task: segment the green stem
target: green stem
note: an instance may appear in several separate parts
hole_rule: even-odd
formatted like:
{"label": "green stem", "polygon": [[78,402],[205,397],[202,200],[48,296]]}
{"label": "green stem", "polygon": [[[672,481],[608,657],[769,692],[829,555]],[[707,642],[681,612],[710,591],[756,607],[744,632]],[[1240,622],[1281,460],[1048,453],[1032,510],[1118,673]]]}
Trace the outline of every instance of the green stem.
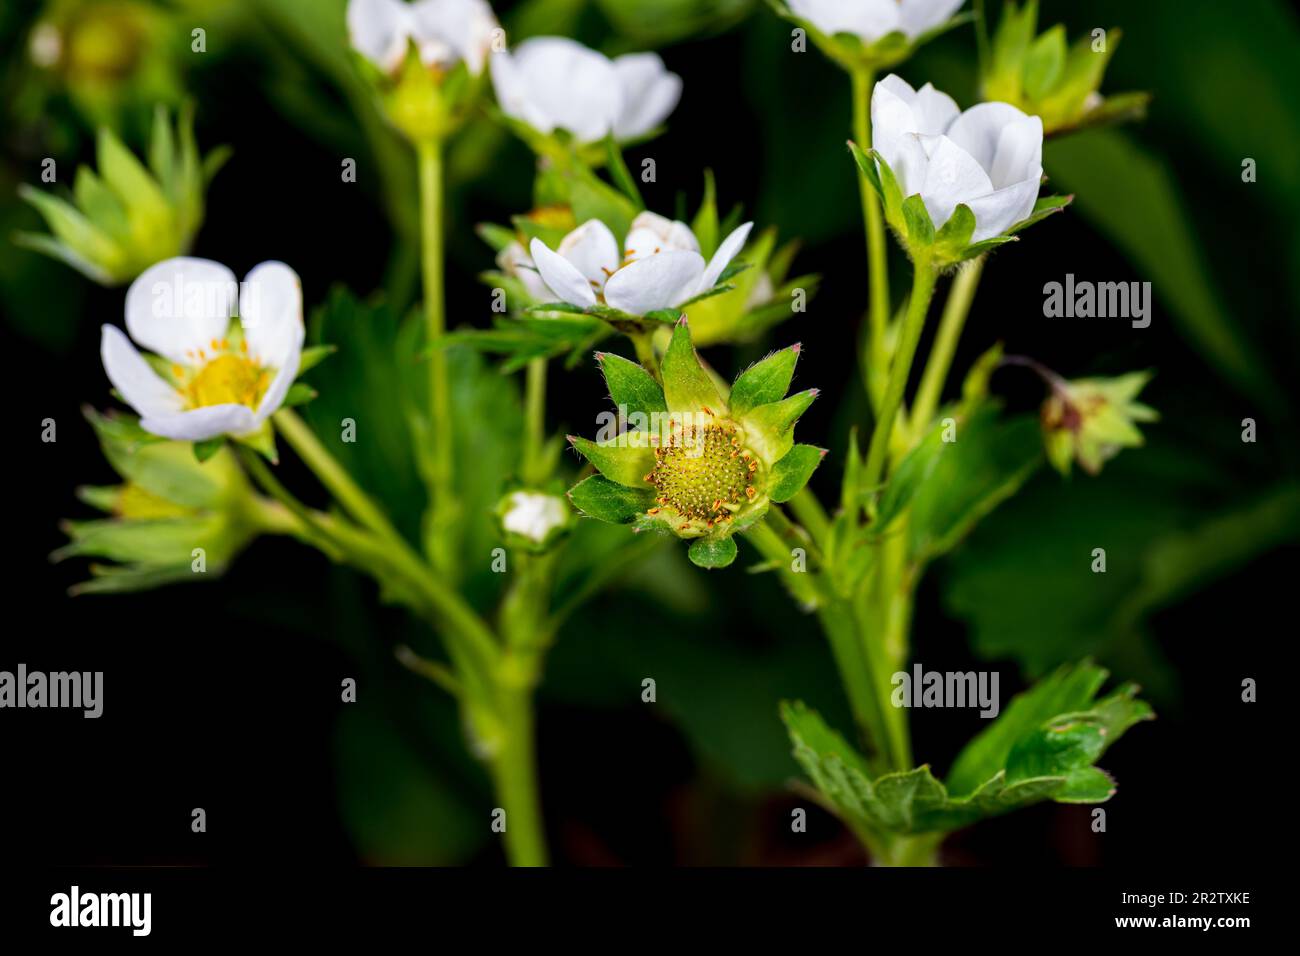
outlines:
{"label": "green stem", "polygon": [[548,360],[544,357],[530,360],[526,368],[525,449],[523,457],[522,472],[526,481],[540,483],[546,478],[543,472],[543,450],[545,439],[545,413],[547,372]]}
{"label": "green stem", "polygon": [[[546,866],[548,860],[540,808],[534,747],[534,720],[532,706],[531,681],[525,677],[516,682],[510,678],[511,667],[503,666],[496,693],[497,711],[502,731],[499,749],[491,758],[491,768],[497,796],[505,812],[505,844],[508,861],[513,866]],[[508,665],[513,658],[507,653],[502,665]]]}
{"label": "green stem", "polygon": [[927,258],[919,258],[914,263],[913,285],[899,343],[891,368],[888,384],[873,431],[863,478],[863,488],[872,489],[878,487],[883,476],[890,439],[903,398],[937,278],[936,270]]}
{"label": "green stem", "polygon": [[818,613],[859,730],[872,750],[872,774],[881,774],[897,767],[891,755],[891,738],[886,710],[886,697],[881,697],[884,687],[872,664],[868,636],[862,632],[849,604],[841,600],[834,600],[819,608]]}
{"label": "green stem", "polygon": [[[886,239],[882,212],[877,195],[864,174],[858,171],[862,210],[866,235],[869,273],[869,329],[867,353],[864,363],[867,369],[883,375],[885,365],[884,344],[889,317],[889,283]],[[874,75],[871,71],[859,69],[852,72],[854,131],[855,142],[865,151],[871,148],[870,103],[874,82]]]}
{"label": "green stem", "polygon": [[430,529],[430,552],[436,568],[445,571],[452,566],[454,547],[450,532],[455,522],[453,474],[453,434],[446,352],[436,345],[445,333],[443,224],[443,149],[441,141],[425,140],[417,144],[419,179],[422,272],[424,291],[425,339],[430,348],[427,440],[431,443],[430,472],[429,477],[432,508],[436,517]]}
{"label": "green stem", "polygon": [[798,520],[819,546],[823,547],[830,530],[830,520],[823,506],[810,489],[806,487],[797,492],[787,503]]}
{"label": "green stem", "polygon": [[337,548],[341,549],[373,574],[376,565],[394,571],[419,595],[423,608],[433,612],[453,636],[463,642],[462,649],[470,652],[479,669],[492,666],[498,654],[496,641],[490,629],[460,595],[435,576],[387,519],[318,440],[315,435],[294,412],[284,409],[275,414],[277,428],[322,483],[356,519],[364,524],[373,536],[324,515],[314,517],[287,491],[258,457],[251,452],[243,455],[246,465],[267,491],[318,529]]}
{"label": "green stem", "polygon": [[822,596],[815,576],[809,572],[795,572],[792,566],[791,543],[787,542],[778,531],[772,527],[768,520],[764,519],[741,533],[779,573],[796,600],[805,607],[816,607],[822,603]]}
{"label": "green stem", "polygon": [[911,436],[914,441],[928,425],[934,414],[943,390],[961,334],[970,311],[986,260],[985,256],[980,256],[962,268],[954,281],[948,296],[938,330],[918,389],[910,425]]}
{"label": "green stem", "polygon": [[398,533],[385,514],[361,488],[321,442],[308,425],[292,409],[282,408],[273,415],[276,427],[296,453],[356,522],[384,537],[398,538]]}

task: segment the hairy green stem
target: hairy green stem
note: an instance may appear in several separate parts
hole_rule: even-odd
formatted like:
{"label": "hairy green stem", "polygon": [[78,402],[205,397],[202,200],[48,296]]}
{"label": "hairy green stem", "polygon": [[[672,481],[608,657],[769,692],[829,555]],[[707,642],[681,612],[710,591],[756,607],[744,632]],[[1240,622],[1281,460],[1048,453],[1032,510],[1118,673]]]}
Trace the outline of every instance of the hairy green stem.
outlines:
{"label": "hairy green stem", "polygon": [[425,340],[431,346],[429,355],[428,430],[426,438],[431,444],[429,472],[430,495],[433,518],[429,525],[426,548],[436,568],[447,574],[454,566],[455,547],[452,533],[457,520],[453,480],[453,435],[450,394],[446,353],[437,343],[445,332],[443,221],[443,143],[427,139],[417,144],[421,234],[421,257],[424,294]]}
{"label": "hairy green stem", "polygon": [[930,262],[923,257],[914,262],[914,276],[910,299],[900,338],[891,368],[888,384],[873,431],[863,476],[863,487],[869,489],[877,488],[883,476],[890,439],[901,406],[917,348],[935,287],[937,272]]}
{"label": "hairy green stem", "polygon": [[914,442],[928,425],[936,410],[966,321],[982,275],[986,257],[980,256],[961,268],[948,295],[941,321],[918,389],[909,427]]}
{"label": "hairy green stem", "polygon": [[[883,374],[887,360],[885,353],[885,341],[890,310],[890,302],[887,251],[883,216],[878,197],[864,174],[859,169],[858,176],[866,238],[869,273],[869,330],[864,365],[871,372],[868,381],[875,381]],[[854,141],[864,150],[871,149],[870,105],[875,75],[869,70],[857,69],[852,72]],[[872,395],[873,405],[878,403],[878,396]]]}

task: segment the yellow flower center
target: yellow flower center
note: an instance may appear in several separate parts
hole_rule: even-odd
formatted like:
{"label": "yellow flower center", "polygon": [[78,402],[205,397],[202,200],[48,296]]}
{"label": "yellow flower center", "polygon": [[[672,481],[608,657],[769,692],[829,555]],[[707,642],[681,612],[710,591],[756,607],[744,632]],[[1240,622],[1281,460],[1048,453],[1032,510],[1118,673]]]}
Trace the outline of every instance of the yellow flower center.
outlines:
{"label": "yellow flower center", "polygon": [[246,355],[228,351],[221,351],[208,360],[180,387],[190,409],[224,404],[241,404],[255,410],[271,380],[271,371],[258,365]]}
{"label": "yellow flower center", "polygon": [[735,424],[724,421],[715,421],[705,425],[685,424],[672,427],[667,442],[655,449],[656,466],[646,479],[657,491],[656,500],[660,506],[671,509],[684,518],[704,523],[709,529],[719,522],[732,520],[735,513],[756,497],[755,478],[760,464],[744,446]]}

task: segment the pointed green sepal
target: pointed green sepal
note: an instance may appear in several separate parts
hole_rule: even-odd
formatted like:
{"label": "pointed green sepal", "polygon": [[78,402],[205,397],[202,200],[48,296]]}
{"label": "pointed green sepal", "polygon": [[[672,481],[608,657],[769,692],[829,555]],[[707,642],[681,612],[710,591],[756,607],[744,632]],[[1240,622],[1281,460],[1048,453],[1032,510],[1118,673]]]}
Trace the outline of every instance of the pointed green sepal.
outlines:
{"label": "pointed green sepal", "polygon": [[743,415],[761,405],[778,402],[787,394],[801,350],[799,343],[788,348],[771,354],[753,365],[738,376],[732,388],[729,401],[730,409],[735,416]]}
{"label": "pointed green sepal", "polygon": [[712,380],[701,364],[692,344],[687,318],[683,317],[674,328],[669,345],[663,357],[661,368],[667,405],[670,411],[695,411],[705,407],[720,409],[724,407],[721,397]]}
{"label": "pointed green sepal", "polygon": [[734,561],[739,551],[733,537],[708,537],[697,539],[691,545],[688,552],[689,558],[696,566],[707,569],[715,569],[727,567]]}
{"label": "pointed green sepal", "polygon": [[645,477],[655,466],[654,453],[645,436],[634,432],[622,435],[608,442],[596,442],[577,436],[568,436],[568,440],[575,450],[584,457],[606,477],[629,488],[643,489],[647,487]]}
{"label": "pointed green sepal", "polygon": [[646,369],[640,365],[613,353],[597,352],[595,356],[603,374],[613,402],[628,414],[642,413],[648,416],[657,413],[667,413],[667,407],[663,390]]}
{"label": "pointed green sepal", "polygon": [[909,249],[914,255],[916,251],[927,249],[935,243],[935,226],[920,194],[915,194],[904,200],[902,207],[903,220],[905,224]]}
{"label": "pointed green sepal", "polygon": [[769,480],[769,496],[775,503],[784,503],[804,488],[814,472],[826,455],[826,450],[804,444],[797,444],[773,467]]}
{"label": "pointed green sepal", "polygon": [[583,516],[614,524],[629,524],[642,517],[653,504],[653,491],[630,488],[612,481],[602,475],[592,475],[569,490],[568,497],[574,508]]}

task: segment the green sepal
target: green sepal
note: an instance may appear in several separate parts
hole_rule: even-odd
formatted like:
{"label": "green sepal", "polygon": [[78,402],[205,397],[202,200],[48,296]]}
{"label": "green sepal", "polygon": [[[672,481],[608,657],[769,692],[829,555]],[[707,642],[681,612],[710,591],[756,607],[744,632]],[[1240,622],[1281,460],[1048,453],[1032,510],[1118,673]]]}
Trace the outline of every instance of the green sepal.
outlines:
{"label": "green sepal", "polygon": [[258,429],[245,435],[233,436],[234,440],[254,450],[273,464],[279,463],[275,440],[275,430],[269,417]]}
{"label": "green sepal", "polygon": [[327,358],[337,352],[337,346],[330,344],[305,347],[301,353],[297,375],[301,376],[314,368]]}
{"label": "green sepal", "polygon": [[733,537],[719,537],[711,536],[697,539],[692,543],[688,551],[688,555],[693,564],[701,568],[710,569],[724,568],[733,563],[738,553],[738,549]]}
{"label": "green sepal", "polygon": [[605,443],[599,443],[577,436],[567,436],[573,448],[609,479],[630,488],[645,489],[647,485],[643,477],[655,468],[655,459],[653,450],[643,435],[638,439],[638,433],[631,432]]}
{"label": "green sepal", "polygon": [[1006,235],[1011,236],[1031,226],[1056,213],[1062,211],[1073,202],[1074,195],[1055,195],[1039,198],[1036,202],[1030,215],[1025,219],[1015,224],[1008,229]]}
{"label": "green sepal", "polygon": [[691,224],[691,229],[699,242],[701,254],[706,261],[712,257],[720,241],[720,230],[716,196],[716,184],[712,169],[704,170],[705,185],[704,196],[699,209]]}
{"label": "green sepal", "polygon": [[216,437],[193,443],[193,453],[196,460],[201,463],[205,462],[215,455],[225,444],[226,439],[225,436],[216,436]]}
{"label": "green sepal", "polygon": [[772,353],[747,369],[736,378],[730,393],[729,406],[733,414],[739,416],[747,413],[758,406],[778,402],[785,396],[790,386],[801,349],[799,343],[785,349]]}
{"label": "green sepal", "polygon": [[683,317],[674,328],[670,342],[661,362],[661,370],[668,409],[672,411],[695,411],[707,406],[716,410],[725,407],[717,388],[701,364],[691,341],[688,321]]}
{"label": "green sepal", "polygon": [[625,409],[629,414],[639,412],[648,416],[658,413],[667,413],[668,409],[663,390],[646,369],[640,365],[616,354],[597,352],[595,358],[604,376],[611,398],[615,405]]}
{"label": "green sepal", "polygon": [[826,455],[826,450],[804,444],[796,444],[773,468],[768,480],[769,486],[768,494],[773,502],[780,503],[788,501],[804,488],[814,472]]}
{"label": "green sepal", "polygon": [[653,506],[653,491],[633,489],[609,480],[602,475],[593,475],[574,486],[567,494],[572,505],[582,515],[612,524],[629,524],[644,516],[647,509]]}
{"label": "green sepal", "polygon": [[917,251],[929,249],[935,243],[935,228],[928,211],[920,194],[915,194],[905,199],[902,205],[902,214],[906,229],[906,233],[909,249],[914,255]]}
{"label": "green sepal", "polygon": [[304,382],[295,382],[286,393],[282,406],[288,408],[302,406],[312,401],[319,396],[319,392]]}
{"label": "green sepal", "polygon": [[934,242],[934,255],[940,261],[954,261],[959,260],[963,252],[971,243],[971,239],[977,224],[975,215],[967,204],[958,204],[950,218],[936,234]]}
{"label": "green sepal", "polygon": [[607,165],[614,182],[627,197],[638,211],[643,211],[646,207],[638,187],[625,162],[620,148],[611,131],[604,142]]}
{"label": "green sepal", "polygon": [[900,233],[906,232],[906,225],[903,214],[904,199],[901,188],[890,166],[879,152],[873,148],[870,153],[871,158],[875,160],[880,180],[885,217],[890,226]]}

